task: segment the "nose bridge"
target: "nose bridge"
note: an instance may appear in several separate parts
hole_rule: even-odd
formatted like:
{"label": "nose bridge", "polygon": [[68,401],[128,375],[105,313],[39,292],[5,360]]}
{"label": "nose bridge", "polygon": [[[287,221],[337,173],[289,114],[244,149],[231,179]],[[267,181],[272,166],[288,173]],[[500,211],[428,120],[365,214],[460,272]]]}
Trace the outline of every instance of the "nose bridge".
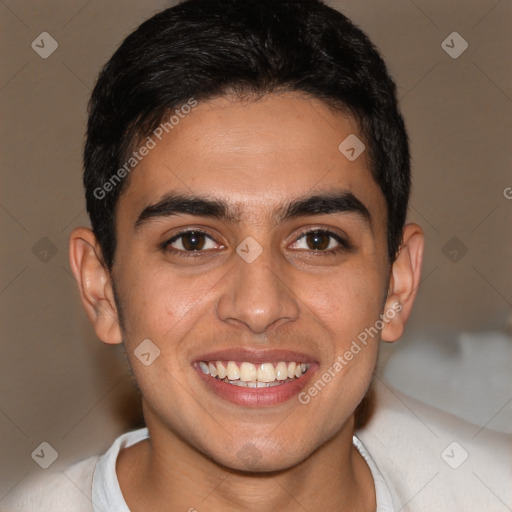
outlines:
{"label": "nose bridge", "polygon": [[228,276],[228,284],[218,302],[217,309],[218,316],[222,321],[243,323],[255,333],[262,333],[270,326],[279,321],[293,321],[297,319],[299,314],[299,306],[295,296],[286,284],[285,276],[279,274],[279,267],[273,259],[269,248],[253,261],[249,262],[241,256],[235,258],[235,266]]}

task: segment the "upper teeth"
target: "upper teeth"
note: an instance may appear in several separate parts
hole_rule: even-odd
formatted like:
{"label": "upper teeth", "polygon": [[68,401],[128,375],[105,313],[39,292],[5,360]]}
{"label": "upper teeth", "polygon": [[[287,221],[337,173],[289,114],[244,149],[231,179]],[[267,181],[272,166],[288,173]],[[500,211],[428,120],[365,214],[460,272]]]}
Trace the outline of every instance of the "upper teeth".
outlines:
{"label": "upper teeth", "polygon": [[297,378],[306,372],[310,365],[305,363],[287,362],[281,361],[274,366],[272,363],[264,363],[257,365],[247,362],[242,362],[239,364],[231,360],[225,364],[221,361],[209,361],[211,362],[200,361],[198,365],[204,373],[220,379],[226,379],[230,381],[257,382],[270,383],[276,381],[282,381],[293,378]]}

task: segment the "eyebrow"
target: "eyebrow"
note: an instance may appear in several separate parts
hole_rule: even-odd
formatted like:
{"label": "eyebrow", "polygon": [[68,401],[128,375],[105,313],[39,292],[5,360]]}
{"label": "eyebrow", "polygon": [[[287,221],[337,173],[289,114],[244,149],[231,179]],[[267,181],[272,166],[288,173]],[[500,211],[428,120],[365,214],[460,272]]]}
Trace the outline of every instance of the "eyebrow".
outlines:
{"label": "eyebrow", "polygon": [[[187,195],[176,193],[170,193],[162,197],[159,201],[144,208],[135,222],[135,230],[153,220],[183,214],[217,219],[232,223],[239,223],[242,217],[242,209],[238,206],[230,205],[222,200],[208,197]],[[340,213],[353,213],[369,224],[371,223],[371,216],[366,206],[351,192],[343,191],[320,193],[305,197],[295,199],[289,202],[280,205],[272,211],[271,217],[277,223],[304,216],[321,215]]]}

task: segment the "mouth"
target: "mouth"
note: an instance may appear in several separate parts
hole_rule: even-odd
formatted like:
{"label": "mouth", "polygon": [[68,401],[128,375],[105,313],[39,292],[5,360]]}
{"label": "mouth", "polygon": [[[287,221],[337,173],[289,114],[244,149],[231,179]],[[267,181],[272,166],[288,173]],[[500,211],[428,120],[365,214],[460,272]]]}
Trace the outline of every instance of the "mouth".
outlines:
{"label": "mouth", "polygon": [[276,405],[284,402],[298,394],[318,367],[318,363],[309,357],[303,354],[281,351],[268,352],[243,350],[222,352],[203,356],[192,363],[202,381],[206,384],[208,389],[220,397],[238,405],[253,407]]}
{"label": "mouth", "polygon": [[251,388],[260,388],[277,386],[289,383],[299,378],[309,370],[310,364],[306,363],[281,361],[275,364],[268,362],[256,365],[246,361],[242,362],[232,361],[199,361],[197,364],[203,373],[226,383],[237,386]]}

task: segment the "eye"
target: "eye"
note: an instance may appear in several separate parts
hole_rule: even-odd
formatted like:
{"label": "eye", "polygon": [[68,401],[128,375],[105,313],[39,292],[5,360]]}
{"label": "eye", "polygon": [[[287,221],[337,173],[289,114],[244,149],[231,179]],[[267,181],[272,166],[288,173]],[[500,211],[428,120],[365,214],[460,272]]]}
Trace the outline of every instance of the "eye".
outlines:
{"label": "eye", "polygon": [[294,249],[307,250],[307,251],[333,253],[344,248],[347,249],[350,247],[347,241],[337,234],[327,230],[321,229],[314,229],[306,232],[300,235],[291,247]]}
{"label": "eye", "polygon": [[214,249],[223,248],[223,246],[218,244],[211,236],[204,232],[199,230],[187,230],[179,233],[164,243],[164,247],[166,250],[170,250],[174,252],[195,252],[206,251]]}

